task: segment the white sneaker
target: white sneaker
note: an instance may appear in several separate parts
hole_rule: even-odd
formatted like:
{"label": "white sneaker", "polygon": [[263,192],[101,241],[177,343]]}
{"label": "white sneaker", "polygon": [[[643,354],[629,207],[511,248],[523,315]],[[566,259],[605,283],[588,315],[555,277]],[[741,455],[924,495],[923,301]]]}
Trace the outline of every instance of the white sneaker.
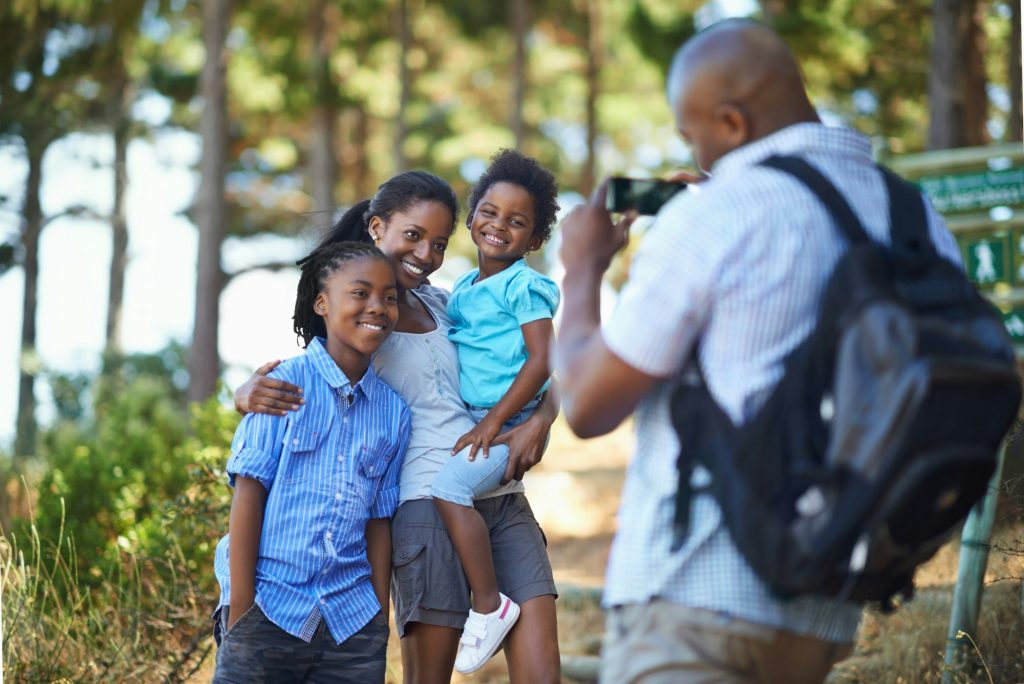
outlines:
{"label": "white sneaker", "polygon": [[460,641],[460,648],[455,661],[455,670],[463,674],[469,674],[481,668],[494,654],[520,615],[520,606],[499,592],[500,602],[499,608],[492,613],[482,614],[470,610]]}

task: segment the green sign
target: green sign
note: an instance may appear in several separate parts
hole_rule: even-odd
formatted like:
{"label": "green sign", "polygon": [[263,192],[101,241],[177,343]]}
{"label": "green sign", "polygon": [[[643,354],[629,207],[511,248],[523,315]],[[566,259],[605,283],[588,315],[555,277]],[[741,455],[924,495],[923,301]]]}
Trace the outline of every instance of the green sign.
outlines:
{"label": "green sign", "polygon": [[1015,307],[1009,311],[1001,312],[1004,324],[1011,338],[1015,341],[1024,341],[1024,307]]}
{"label": "green sign", "polygon": [[937,210],[943,213],[987,209],[998,206],[1009,206],[1024,205],[1024,167],[1016,167],[998,171],[987,171],[920,178],[919,185],[928,194]]}
{"label": "green sign", "polygon": [[1008,282],[1010,273],[1009,257],[1010,253],[1009,236],[1004,232],[968,235],[961,238],[961,246],[964,251],[967,273],[970,280],[981,287],[990,286],[1000,282]]}

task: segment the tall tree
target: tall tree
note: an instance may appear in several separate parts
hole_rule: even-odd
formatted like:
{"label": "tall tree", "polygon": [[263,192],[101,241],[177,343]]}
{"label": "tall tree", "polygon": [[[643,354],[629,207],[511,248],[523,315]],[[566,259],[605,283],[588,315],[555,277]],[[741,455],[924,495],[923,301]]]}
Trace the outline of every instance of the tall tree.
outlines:
{"label": "tall tree", "polygon": [[113,202],[111,215],[112,251],[109,273],[107,316],[105,331],[105,348],[110,353],[120,353],[122,349],[122,328],[125,279],[128,257],[128,233],[126,199],[128,186],[127,151],[130,138],[132,122],[128,107],[132,98],[129,94],[131,86],[128,82],[127,73],[123,71],[114,83],[112,103],[114,108],[111,125],[113,130],[114,152],[113,173],[114,177]]}
{"label": "tall tree", "polygon": [[49,146],[79,124],[84,111],[92,102],[98,90],[87,74],[97,46],[97,36],[86,29],[80,32],[76,41],[65,40],[66,50],[59,52],[48,48],[46,40],[66,38],[80,17],[74,12],[63,13],[61,7],[9,4],[0,6],[0,43],[6,47],[0,53],[0,139],[18,138],[24,151],[28,169],[21,208],[20,261],[24,275],[15,448],[15,457],[23,458],[34,454],[37,433],[35,383],[40,367],[37,351],[37,321],[39,268],[39,244],[44,227],[56,216],[44,217],[40,199],[43,177],[43,161]]}
{"label": "tall tree", "polygon": [[398,65],[400,90],[393,145],[395,172],[403,172],[408,168],[409,162],[405,150],[406,139],[408,134],[407,111],[411,99],[412,85],[412,79],[409,67],[409,54],[413,46],[413,40],[410,24],[408,0],[397,0],[395,7],[395,32],[399,48]]}
{"label": "tall tree", "polygon": [[604,50],[603,21],[603,0],[583,0],[586,18],[586,81],[587,85],[586,96],[586,156],[582,172],[579,191],[588,196],[594,188],[596,176],[596,144],[598,132],[598,102],[601,90],[601,72]]}
{"label": "tall tree", "polygon": [[310,32],[312,36],[312,69],[315,97],[309,153],[312,193],[316,209],[321,212],[333,213],[335,205],[334,193],[338,180],[338,168],[335,131],[338,117],[338,90],[333,78],[330,63],[334,32],[332,24],[332,16],[328,12],[329,6],[327,0],[315,0],[312,7]]}
{"label": "tall tree", "polygon": [[1024,96],[1022,88],[1022,61],[1021,2],[1012,0],[1008,3],[1011,13],[1011,25],[1010,38],[1008,46],[1008,80],[1010,99],[1010,109],[1008,115],[1007,131],[1006,140],[1011,141],[1019,141],[1024,139],[1024,111],[1022,103]]}
{"label": "tall tree", "polygon": [[983,55],[983,35],[979,20],[979,0],[933,0],[933,37],[931,49],[931,70],[929,76],[929,103],[930,119],[927,144],[929,149],[940,149],[983,144],[987,141],[986,124],[988,103]]}
{"label": "tall tree", "polygon": [[203,101],[200,128],[203,149],[196,212],[199,233],[194,328],[189,360],[190,381],[187,396],[190,401],[202,401],[214,393],[219,375],[218,331],[220,294],[222,287],[221,249],[227,218],[227,205],[225,197],[225,176],[227,169],[228,139],[228,123],[226,89],[227,52],[226,39],[230,21],[230,0],[202,0],[203,39],[206,56],[202,71],[200,88]]}
{"label": "tall tree", "polygon": [[527,59],[526,42],[530,24],[530,9],[528,0],[511,0],[507,3],[508,23],[514,40],[515,50],[512,65],[512,97],[510,105],[510,117],[509,126],[515,138],[515,148],[521,151],[524,147],[526,135],[526,127],[523,115],[523,110],[527,89]]}
{"label": "tall tree", "polygon": [[122,353],[122,322],[129,239],[126,204],[129,179],[127,168],[127,150],[134,132],[135,122],[131,113],[138,89],[132,73],[144,4],[130,0],[93,5],[93,23],[107,34],[108,38],[97,56],[96,72],[104,75],[107,105],[102,113],[103,123],[112,133],[114,148],[113,179],[113,199],[110,220],[112,236],[112,249],[109,277],[105,346],[107,353]]}

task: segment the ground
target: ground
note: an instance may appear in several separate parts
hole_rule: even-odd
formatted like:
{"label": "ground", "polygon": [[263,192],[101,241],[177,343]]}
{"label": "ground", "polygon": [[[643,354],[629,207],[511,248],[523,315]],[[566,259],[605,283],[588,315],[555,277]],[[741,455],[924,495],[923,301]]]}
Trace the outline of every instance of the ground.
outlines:
{"label": "ground", "polygon": [[[602,583],[632,436],[628,425],[601,439],[580,441],[561,423],[557,424],[544,462],[528,474],[526,484],[530,502],[549,541],[549,552],[558,585],[566,587],[599,587]],[[834,670],[829,683],[914,684],[939,681],[959,545],[954,540],[917,574],[918,594],[914,601],[891,616],[866,613],[854,654]],[[996,535],[997,548],[990,556],[979,626],[978,648],[971,654],[978,667],[978,681],[1024,682],[1024,625],[1020,577],[1024,576],[1024,555],[1012,551],[1024,551],[1024,540],[1016,509],[1012,504],[1003,506],[1002,523]],[[603,618],[594,602],[573,595],[559,600],[559,636],[563,654],[595,654]],[[451,681],[496,684],[508,682],[503,655],[499,653],[484,669],[470,677],[455,675]],[[388,684],[401,682],[400,646],[393,632],[389,650]],[[212,657],[190,681],[207,683],[212,675]]]}

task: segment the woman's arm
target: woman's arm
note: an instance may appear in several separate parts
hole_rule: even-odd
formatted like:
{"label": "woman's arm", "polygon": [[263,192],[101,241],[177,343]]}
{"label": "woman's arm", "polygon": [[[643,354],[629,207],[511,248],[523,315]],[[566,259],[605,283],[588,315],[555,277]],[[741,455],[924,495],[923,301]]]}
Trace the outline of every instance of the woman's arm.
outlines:
{"label": "woman's arm", "polygon": [[390,518],[370,518],[366,524],[367,555],[371,568],[371,582],[385,618],[389,617],[389,604],[392,546],[391,541]]}
{"label": "woman's arm", "polygon": [[295,411],[304,401],[301,396],[303,391],[300,387],[281,380],[266,377],[268,373],[280,364],[280,360],[276,360],[263,365],[257,369],[252,376],[234,392],[234,402],[236,410],[243,415],[253,412],[284,416],[288,411]]}
{"label": "woman's arm", "polygon": [[236,479],[229,521],[230,548],[229,557],[230,589],[228,623],[228,629],[253,605],[255,598],[255,587],[256,567],[262,530],[267,492],[259,481],[239,475]]}
{"label": "woman's arm", "polygon": [[553,378],[551,384],[544,395],[540,404],[529,419],[522,424],[500,434],[493,440],[491,444],[506,444],[509,448],[509,462],[500,484],[505,484],[512,480],[521,480],[526,472],[541,461],[551,428],[559,413],[560,401],[558,383]]}
{"label": "woman's arm", "polygon": [[489,447],[501,430],[502,426],[538,394],[550,376],[549,353],[554,335],[552,321],[549,317],[524,324],[521,328],[528,356],[509,388],[498,402],[474,428],[460,437],[453,448],[453,453],[457,453],[467,446],[472,445],[468,460],[474,460],[478,450],[482,449],[486,459]]}

